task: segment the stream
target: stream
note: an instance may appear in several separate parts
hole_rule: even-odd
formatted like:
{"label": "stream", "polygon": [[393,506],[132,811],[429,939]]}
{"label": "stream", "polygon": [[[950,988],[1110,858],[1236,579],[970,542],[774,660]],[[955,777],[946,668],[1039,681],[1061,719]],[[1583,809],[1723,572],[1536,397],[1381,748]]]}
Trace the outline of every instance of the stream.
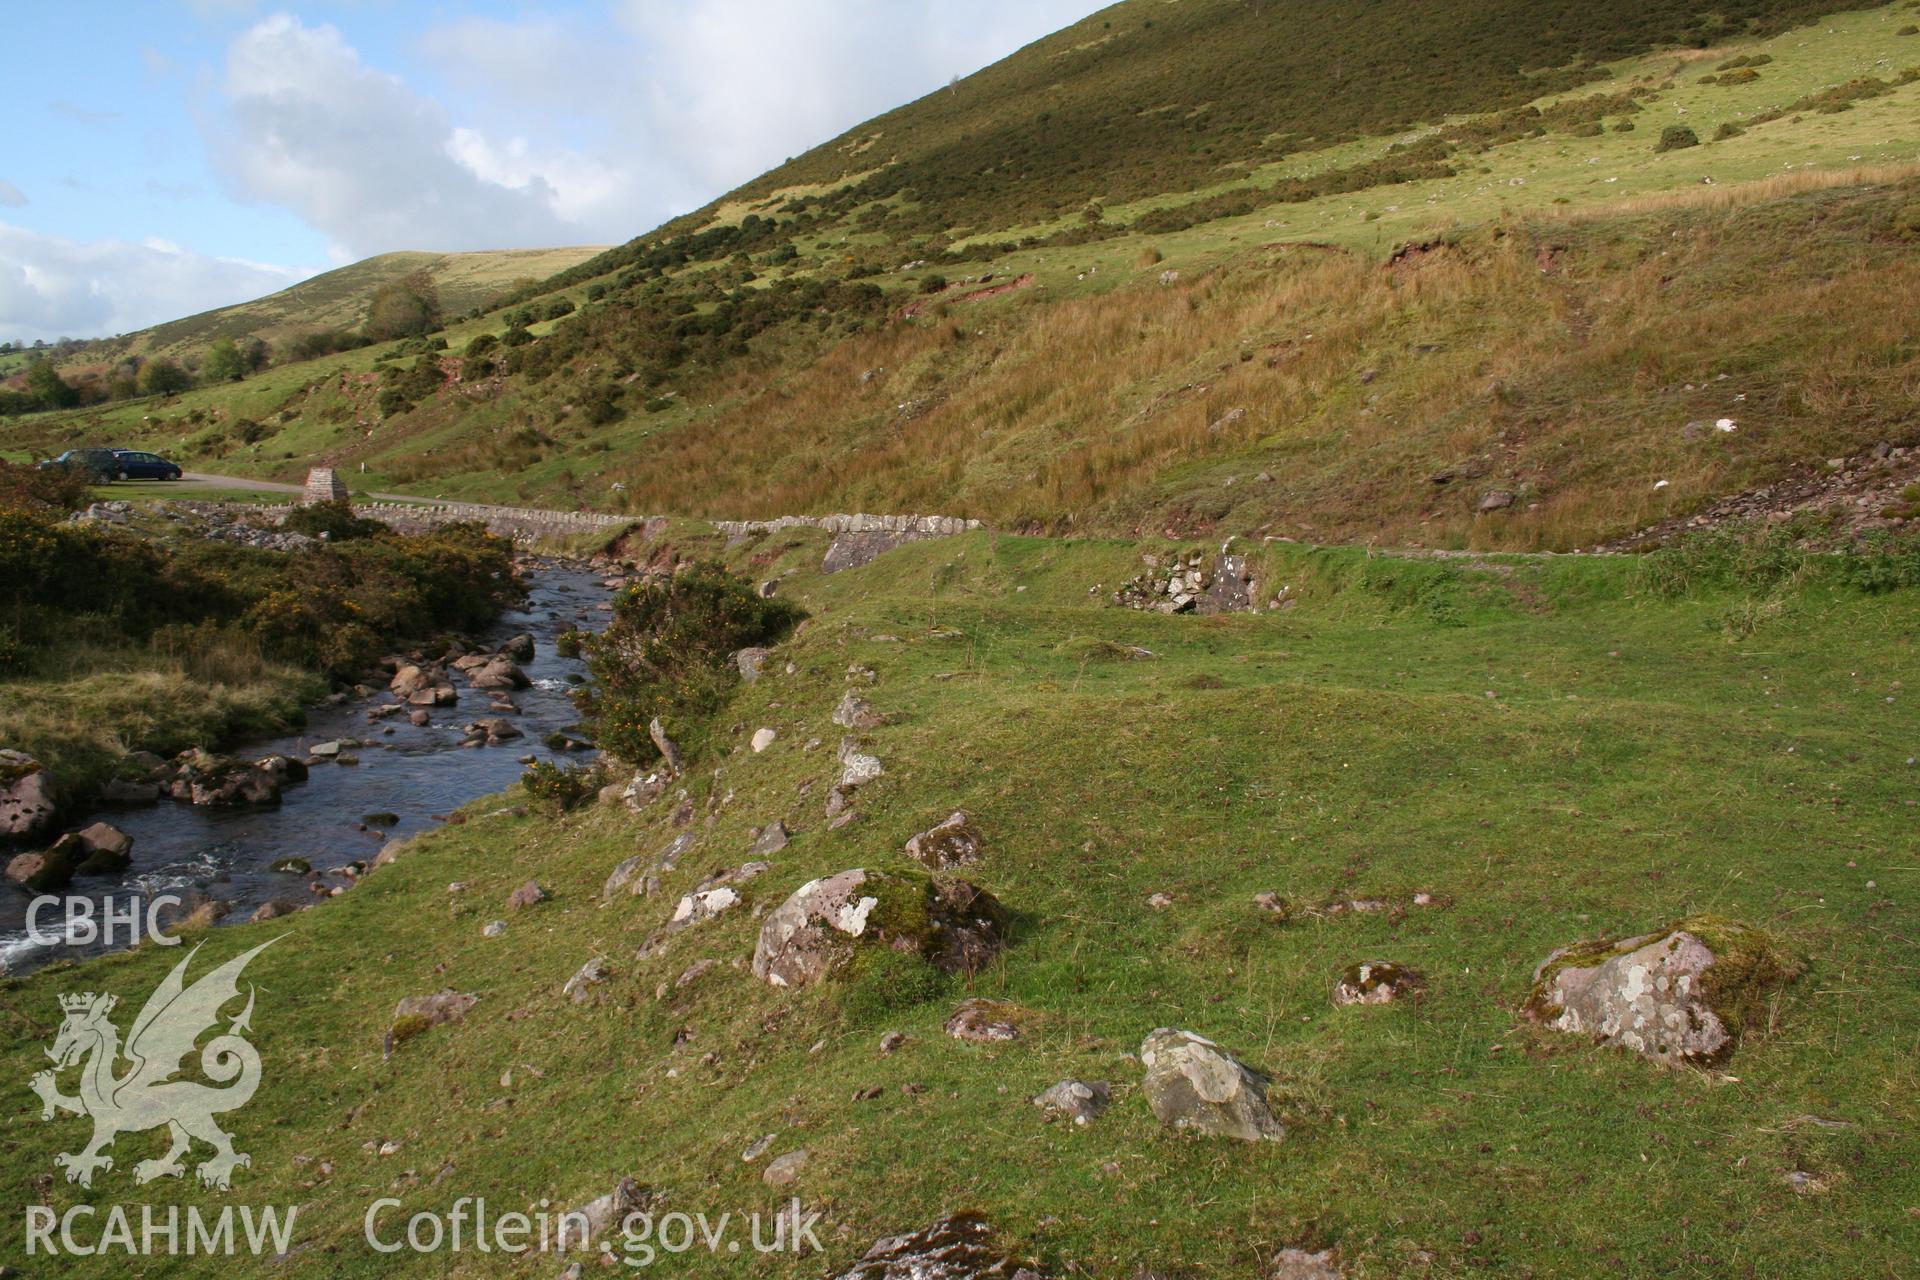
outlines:
{"label": "stream", "polygon": [[[292,735],[235,744],[229,753],[246,759],[279,753],[305,760],[315,744],[348,740],[359,743],[342,754],[358,763],[312,762],[309,780],[291,784],[272,807],[214,809],[162,798],[156,806],[108,809],[68,818],[69,830],[106,820],[132,838],[131,867],[117,877],[82,877],[39,909],[32,931],[27,918],[33,895],[0,887],[0,973],[21,973],[58,959],[77,958],[124,947],[132,940],[124,923],[112,939],[85,937],[109,902],[121,922],[134,910],[144,919],[151,899],[170,894],[188,906],[209,898],[227,906],[224,922],[243,922],[262,904],[275,900],[305,904],[322,902],[309,883],[350,884],[329,869],[373,859],[383,845],[434,828],[438,816],[517,783],[525,756],[579,764],[592,757],[589,751],[552,751],[542,740],[579,721],[569,693],[585,674],[585,663],[557,655],[553,638],[566,628],[599,631],[609,615],[594,607],[611,598],[599,575],[566,563],[537,559],[525,576],[529,594],[477,638],[489,652],[523,631],[535,638],[535,657],[520,664],[533,685],[507,694],[521,708],[515,713],[489,711],[489,696],[454,676],[459,704],[433,708],[429,726],[413,726],[403,715],[369,721],[369,709],[395,700],[386,690],[308,709],[308,725]],[[509,721],[525,735],[497,746],[462,747],[464,725],[495,714]],[[312,875],[271,870],[289,857],[310,863]],[[69,926],[82,909],[75,899],[92,899],[91,919]],[[390,826],[363,822],[370,815],[392,815]]]}

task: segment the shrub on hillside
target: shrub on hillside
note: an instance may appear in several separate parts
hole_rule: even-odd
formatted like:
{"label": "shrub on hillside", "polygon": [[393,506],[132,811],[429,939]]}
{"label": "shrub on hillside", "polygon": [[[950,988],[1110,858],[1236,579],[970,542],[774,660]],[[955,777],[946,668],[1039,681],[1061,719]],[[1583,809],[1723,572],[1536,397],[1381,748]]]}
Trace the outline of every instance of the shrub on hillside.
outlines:
{"label": "shrub on hillside", "polygon": [[648,730],[656,716],[689,756],[699,754],[706,731],[705,721],[722,704],[739,676],[729,657],[742,648],[773,643],[785,635],[805,615],[786,601],[759,598],[750,583],[713,564],[694,564],[664,580],[645,582],[626,589],[614,602],[613,621],[602,634],[586,639],[586,651],[595,682],[582,699],[583,710],[595,719],[600,746],[627,761],[645,765],[660,756]]}
{"label": "shrub on hillside", "polygon": [[590,766],[558,766],[548,761],[538,761],[528,766],[521,777],[523,787],[542,809],[554,813],[565,812],[580,807],[593,799],[604,780],[598,769]]}
{"label": "shrub on hillside", "polygon": [[1663,129],[1660,138],[1653,149],[1657,154],[1700,145],[1700,140],[1694,130],[1685,125],[1669,125]]}
{"label": "shrub on hillside", "polygon": [[0,510],[27,511],[73,511],[87,504],[91,490],[91,478],[84,469],[68,467],[40,468],[31,464],[16,464],[0,458]]}
{"label": "shrub on hillside", "polygon": [[379,527],[375,535],[283,553],[208,541],[155,542],[79,527],[29,512],[0,510],[0,622],[27,653],[49,650],[82,633],[96,643],[146,644],[164,628],[191,625],[227,628],[257,644],[263,655],[342,677],[359,673],[395,642],[483,626],[515,590],[510,545],[475,525],[451,525],[429,534],[404,537]]}

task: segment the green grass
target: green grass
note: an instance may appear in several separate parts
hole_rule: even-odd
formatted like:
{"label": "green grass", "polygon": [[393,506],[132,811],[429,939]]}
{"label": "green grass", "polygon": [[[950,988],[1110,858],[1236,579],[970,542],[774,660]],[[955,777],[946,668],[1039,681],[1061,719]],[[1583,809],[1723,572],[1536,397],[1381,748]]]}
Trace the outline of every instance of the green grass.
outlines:
{"label": "green grass", "polygon": [[[1350,1275],[1437,1274],[1897,1274],[1916,1247],[1912,854],[1916,718],[1909,690],[1920,596],[1850,593],[1819,567],[1793,577],[1701,560],[1679,595],[1620,558],[1417,559],[1277,545],[1258,553],[1263,581],[1292,585],[1300,605],[1263,617],[1169,618],[1102,606],[1154,544],[972,536],[897,550],[863,570],[817,578],[819,535],[800,532],[732,549],[813,615],[721,716],[733,748],[691,769],[698,844],[656,898],[595,899],[613,864],[673,838],[666,801],[638,818],[604,805],[554,821],[483,800],[342,899],[289,920],[212,935],[209,962],[286,932],[250,969],[266,1084],[232,1126],[254,1160],[226,1199],[165,1182],[138,1200],[302,1204],[290,1275],[524,1275],[501,1258],[376,1259],[359,1240],[366,1205],[391,1193],[411,1212],[479,1194],[498,1204],[581,1203],[631,1173],[685,1211],[770,1211],[780,1199],[738,1155],[760,1133],[814,1152],[795,1190],[825,1214],[826,1261],[733,1260],[725,1274],[814,1276],[855,1259],[871,1239],[970,1206],[1057,1274],[1131,1275],[1136,1266],[1249,1275],[1279,1246],[1337,1247]],[[903,840],[958,807],[975,816],[988,850],[969,875],[1017,912],[1015,945],[986,974],[927,993],[776,993],[743,972],[763,909],[812,876],[896,859]],[[1696,913],[1764,926],[1811,964],[1720,1071],[1677,1073],[1524,1024],[1516,1012],[1534,966],[1557,945],[1642,931]],[[1148,1114],[1129,1055],[1156,1025],[1192,1028],[1270,1071],[1290,1137],[1256,1147],[1169,1135]],[[86,985],[137,1000],[178,957],[149,948],[0,989],[0,1046],[25,1078],[58,1021],[53,993]],[[868,736],[888,773],[858,794],[859,821],[829,833],[820,812],[842,731],[828,722],[851,663],[879,673],[867,696],[893,719]],[[679,935],[653,960],[633,954],[702,876],[747,858],[748,828],[780,817],[798,834],[734,912]],[[125,1200],[137,1137],[91,1195],[39,1182],[83,1127],[12,1124],[5,1193],[17,1203]],[[1327,995],[1343,965],[1376,958],[1422,968],[1428,995],[1409,1007],[1333,1009]],[[396,999],[449,986],[482,998],[463,1026],[431,1029],[382,1062],[380,1041]],[[939,1028],[963,994],[1007,999],[1029,1011],[1029,1035],[1009,1045],[962,1045]],[[1067,1075],[1115,1082],[1115,1109],[1087,1129],[1047,1124],[1025,1098]],[[1445,906],[1272,924],[1251,900],[1268,889],[1309,907],[1349,897],[1439,896]],[[595,953],[613,968],[600,1005],[565,1005],[559,985]],[[1759,595],[1785,601],[1753,629],[1728,631],[1726,614]],[[507,892],[532,876],[554,901],[509,914]],[[1099,661],[1087,642],[1146,646],[1152,661]],[[699,957],[721,963],[688,990],[658,992]],[[742,749],[759,726],[780,731],[764,755]],[[910,1039],[885,1059],[876,1045],[893,1028]]]}

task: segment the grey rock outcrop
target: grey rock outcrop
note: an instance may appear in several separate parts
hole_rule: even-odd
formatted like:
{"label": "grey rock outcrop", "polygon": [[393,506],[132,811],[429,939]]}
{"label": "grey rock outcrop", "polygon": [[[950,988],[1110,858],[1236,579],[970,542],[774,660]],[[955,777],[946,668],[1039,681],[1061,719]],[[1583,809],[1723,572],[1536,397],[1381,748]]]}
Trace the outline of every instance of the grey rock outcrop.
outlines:
{"label": "grey rock outcrop", "polygon": [[849,689],[844,694],[831,716],[833,723],[845,728],[859,730],[875,728],[883,723],[883,717],[865,700]]}
{"label": "grey rock outcrop", "polygon": [[599,996],[595,988],[606,982],[610,975],[610,970],[604,957],[596,956],[589,960],[567,980],[562,989],[562,995],[574,1004],[584,1004],[592,1002]]}
{"label": "grey rock outcrop", "polygon": [[1157,1119],[1170,1127],[1249,1141],[1276,1140],[1285,1136],[1285,1128],[1269,1108],[1264,1079],[1204,1036],[1173,1028],[1158,1028],[1145,1038],[1139,1055],[1146,1070],[1142,1088]]}
{"label": "grey rock outcrop", "polygon": [[478,997],[448,989],[431,995],[403,997],[396,1005],[384,1041],[384,1052],[390,1055],[397,1046],[433,1027],[462,1022],[467,1013],[478,1001]]}
{"label": "grey rock outcrop", "polygon": [[1112,603],[1123,607],[1172,614],[1211,614],[1252,611],[1256,608],[1254,576],[1246,556],[1225,552],[1209,557],[1197,551],[1163,558],[1157,555],[1146,555],[1147,571],[1121,585],[1110,597]]}
{"label": "grey rock outcrop", "polygon": [[1279,1251],[1269,1265],[1265,1280],[1343,1280],[1343,1274],[1336,1264],[1332,1250],[1312,1251],[1289,1247]]}

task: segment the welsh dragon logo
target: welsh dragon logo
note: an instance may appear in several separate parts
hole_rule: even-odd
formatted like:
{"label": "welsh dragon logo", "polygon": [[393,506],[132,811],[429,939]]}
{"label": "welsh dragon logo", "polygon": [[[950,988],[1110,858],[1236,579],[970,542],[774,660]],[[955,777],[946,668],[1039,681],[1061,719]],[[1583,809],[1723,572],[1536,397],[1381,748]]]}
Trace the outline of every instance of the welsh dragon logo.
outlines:
{"label": "welsh dragon logo", "polygon": [[[72,993],[59,997],[65,1017],[48,1056],[56,1065],[33,1076],[31,1086],[43,1101],[41,1120],[53,1120],[58,1110],[92,1118],[93,1137],[83,1150],[54,1156],[69,1181],[90,1188],[95,1170],[112,1170],[113,1158],[105,1152],[119,1134],[167,1126],[171,1145],[162,1157],[140,1161],[133,1169],[137,1184],[185,1174],[182,1159],[196,1139],[214,1148],[214,1154],[196,1168],[203,1185],[227,1190],[234,1168],[250,1164],[250,1157],[234,1150],[232,1137],[215,1122],[214,1115],[243,1107],[254,1095],[261,1077],[261,1058],[242,1034],[249,1031],[255,996],[250,985],[245,1006],[222,1033],[198,1048],[200,1073],[213,1084],[179,1078],[203,1033],[218,1026],[222,1008],[237,997],[240,972],[271,940],[232,959],[188,986],[184,976],[199,946],[174,967],[135,1017],[124,1048],[110,1014],[118,1002],[112,994]],[[76,1097],[59,1093],[58,1073],[83,1062]]]}

